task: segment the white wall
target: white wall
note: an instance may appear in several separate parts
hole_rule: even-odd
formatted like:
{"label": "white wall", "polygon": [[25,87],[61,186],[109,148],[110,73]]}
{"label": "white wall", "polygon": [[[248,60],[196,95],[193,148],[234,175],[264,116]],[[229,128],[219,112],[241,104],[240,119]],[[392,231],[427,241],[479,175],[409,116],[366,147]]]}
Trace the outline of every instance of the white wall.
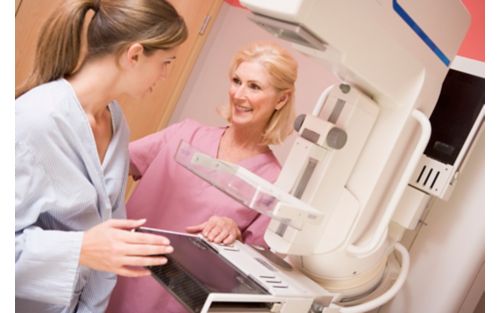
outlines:
{"label": "white wall", "polygon": [[422,228],[410,250],[410,270],[408,278],[403,288],[392,302],[378,312],[383,313],[418,313],[422,312],[431,313],[472,313],[484,290],[485,214],[485,138],[484,133],[478,139],[477,145],[471,153],[470,158],[460,175],[456,188],[448,201],[437,200],[431,204],[429,213],[425,219],[426,225]]}
{"label": "white wall", "polygon": [[[211,31],[204,47],[189,79],[170,122],[173,123],[189,117],[209,125],[225,125],[225,121],[216,113],[215,109],[218,105],[225,104],[228,100],[227,92],[229,87],[228,68],[233,55],[242,47],[255,40],[272,40],[289,49],[299,64],[298,78],[296,84],[296,100],[297,114],[311,112],[317,98],[324,88],[335,82],[334,76],[325,68],[310,58],[295,51],[288,42],[283,41],[274,37],[247,19],[249,13],[245,10],[224,3]],[[273,148],[282,164],[290,148],[294,136],[290,136],[288,140],[281,146]]]}

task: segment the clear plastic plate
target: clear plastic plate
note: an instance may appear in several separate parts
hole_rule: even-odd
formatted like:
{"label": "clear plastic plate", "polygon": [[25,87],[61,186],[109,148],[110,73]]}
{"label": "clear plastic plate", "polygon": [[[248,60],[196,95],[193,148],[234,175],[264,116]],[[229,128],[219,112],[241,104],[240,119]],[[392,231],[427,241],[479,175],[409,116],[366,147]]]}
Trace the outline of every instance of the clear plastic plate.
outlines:
{"label": "clear plastic plate", "polygon": [[240,166],[214,158],[199,151],[185,141],[181,141],[177,150],[175,157],[176,161],[187,169],[244,205],[296,229],[300,229],[301,224],[289,219],[278,216],[275,212],[278,203],[285,204],[300,212],[305,219],[316,222],[322,217],[322,213],[313,208],[306,203],[281,190],[273,184]]}

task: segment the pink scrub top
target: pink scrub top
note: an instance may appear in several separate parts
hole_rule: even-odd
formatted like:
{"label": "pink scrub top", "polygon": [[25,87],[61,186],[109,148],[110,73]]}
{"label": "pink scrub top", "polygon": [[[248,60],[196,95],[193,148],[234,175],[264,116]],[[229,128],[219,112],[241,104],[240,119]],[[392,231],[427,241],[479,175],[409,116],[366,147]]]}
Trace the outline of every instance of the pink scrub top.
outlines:
{"label": "pink scrub top", "polygon": [[[127,204],[127,217],[133,219],[147,218],[146,226],[184,232],[186,227],[203,223],[214,215],[229,217],[235,221],[241,230],[243,241],[250,244],[266,246],[263,237],[269,218],[245,207],[177,163],[173,157],[181,140],[186,141],[202,152],[216,158],[220,140],[227,127],[207,127],[188,119],[129,144],[130,159],[141,175],[139,182]],[[119,277],[108,307],[107,313],[154,313],[167,312],[171,313],[184,312],[183,307],[157,282],[152,277],[132,278]],[[238,165],[242,166],[271,182],[277,180],[281,167],[273,152],[269,151],[240,161]]]}

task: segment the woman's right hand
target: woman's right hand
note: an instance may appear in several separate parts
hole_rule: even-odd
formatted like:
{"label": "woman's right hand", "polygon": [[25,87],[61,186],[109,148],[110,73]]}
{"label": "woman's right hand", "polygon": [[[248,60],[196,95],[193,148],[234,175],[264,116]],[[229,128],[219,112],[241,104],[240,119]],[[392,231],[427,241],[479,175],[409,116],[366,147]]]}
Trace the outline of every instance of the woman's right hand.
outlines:
{"label": "woman's right hand", "polygon": [[164,256],[153,256],[167,254],[173,252],[173,248],[168,239],[162,236],[144,233],[134,232],[129,231],[144,224],[145,220],[112,219],[95,226],[84,233],[80,256],[80,264],[96,270],[103,271],[112,272],[122,276],[135,277],[150,275],[150,271],[143,267],[166,264],[167,260]]}

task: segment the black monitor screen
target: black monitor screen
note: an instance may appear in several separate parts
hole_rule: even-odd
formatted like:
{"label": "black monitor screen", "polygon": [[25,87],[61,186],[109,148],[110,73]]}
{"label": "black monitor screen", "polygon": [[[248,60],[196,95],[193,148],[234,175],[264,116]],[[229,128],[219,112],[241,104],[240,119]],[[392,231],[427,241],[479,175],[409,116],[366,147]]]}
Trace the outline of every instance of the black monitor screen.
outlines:
{"label": "black monitor screen", "polygon": [[475,122],[485,103],[485,82],[484,78],[472,75],[456,70],[450,69],[444,82],[442,88],[438,101],[430,118],[432,129],[431,137],[424,153],[429,157],[450,165],[454,164]]}
{"label": "black monitor screen", "polygon": [[168,261],[165,265],[150,267],[153,277],[182,303],[193,312],[199,312],[210,293],[266,294],[267,291],[227,261],[214,249],[201,238],[196,236],[156,229],[141,227],[137,231],[156,234],[167,237],[174,248],[174,252],[167,255]]}

